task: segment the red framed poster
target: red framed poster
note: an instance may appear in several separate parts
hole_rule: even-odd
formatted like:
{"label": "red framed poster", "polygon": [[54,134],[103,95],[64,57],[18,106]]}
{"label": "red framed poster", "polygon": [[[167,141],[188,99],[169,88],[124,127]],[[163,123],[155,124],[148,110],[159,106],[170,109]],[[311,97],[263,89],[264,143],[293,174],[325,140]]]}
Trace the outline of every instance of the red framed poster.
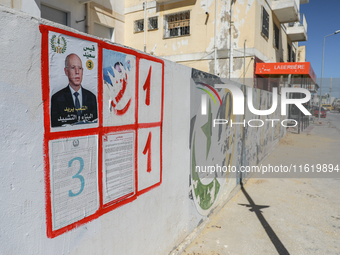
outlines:
{"label": "red framed poster", "polygon": [[47,237],[52,238],[97,218],[106,213],[135,200],[139,196],[162,184],[162,141],[164,97],[164,62],[157,58],[86,36],[44,25],[39,25],[42,36],[42,51],[41,55],[42,71],[42,93],[44,105],[44,148]]}

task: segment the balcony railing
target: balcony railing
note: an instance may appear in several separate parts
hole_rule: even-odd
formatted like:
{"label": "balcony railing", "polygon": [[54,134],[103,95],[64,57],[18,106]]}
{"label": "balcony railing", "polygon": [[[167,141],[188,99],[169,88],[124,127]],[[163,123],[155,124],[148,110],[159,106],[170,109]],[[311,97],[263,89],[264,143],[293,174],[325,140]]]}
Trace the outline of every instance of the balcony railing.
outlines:
{"label": "balcony railing", "polygon": [[292,22],[288,24],[287,31],[287,35],[288,35],[292,42],[302,41],[306,41],[307,39],[307,22],[304,14],[302,14],[302,23],[300,22]]}

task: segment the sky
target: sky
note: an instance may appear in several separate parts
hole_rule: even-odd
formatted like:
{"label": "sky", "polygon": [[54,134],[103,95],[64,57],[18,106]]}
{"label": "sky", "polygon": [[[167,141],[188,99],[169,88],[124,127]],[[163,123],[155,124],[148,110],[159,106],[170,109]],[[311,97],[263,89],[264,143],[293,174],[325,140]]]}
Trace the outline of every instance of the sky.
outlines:
{"label": "sky", "polygon": [[[309,0],[309,4],[300,4],[300,13],[305,15],[308,27],[307,28],[307,32],[308,40],[305,42],[299,42],[299,45],[306,45],[306,61],[310,62],[318,78],[318,84],[320,85],[322,61],[323,42],[325,36],[331,34],[340,29],[340,0]],[[325,45],[324,66],[323,77],[322,94],[329,93],[330,76],[332,79],[332,97],[340,98],[340,40],[340,33],[333,35],[326,38]]]}

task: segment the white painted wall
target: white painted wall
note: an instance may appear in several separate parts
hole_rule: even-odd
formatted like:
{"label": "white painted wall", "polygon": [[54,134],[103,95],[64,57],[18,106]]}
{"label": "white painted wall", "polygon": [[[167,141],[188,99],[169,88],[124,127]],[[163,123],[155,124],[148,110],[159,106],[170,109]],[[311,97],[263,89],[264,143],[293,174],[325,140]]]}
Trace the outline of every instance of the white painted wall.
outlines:
{"label": "white painted wall", "polygon": [[1,68],[0,83],[0,104],[2,121],[0,127],[1,138],[0,169],[0,254],[167,254],[189,234],[201,219],[188,196],[188,191],[190,160],[189,144],[190,114],[190,84],[191,68],[165,61],[165,95],[163,143],[163,182],[160,186],[141,196],[131,203],[114,210],[85,225],[52,239],[47,238],[46,231],[44,171],[43,150],[43,109],[41,79],[41,34],[39,30],[40,20],[8,8],[0,7],[0,22],[5,25],[1,26],[0,45],[6,64]]}
{"label": "white painted wall", "polygon": [[34,16],[39,17],[41,16],[40,7],[40,0],[23,0],[25,1],[21,1],[21,6],[20,10],[24,12],[28,13]]}

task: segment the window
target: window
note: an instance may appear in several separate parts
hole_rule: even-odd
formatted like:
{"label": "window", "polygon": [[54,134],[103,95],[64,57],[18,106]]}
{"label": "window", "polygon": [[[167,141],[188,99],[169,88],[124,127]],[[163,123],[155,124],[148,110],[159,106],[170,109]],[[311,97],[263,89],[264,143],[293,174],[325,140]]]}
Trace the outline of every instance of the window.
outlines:
{"label": "window", "polygon": [[41,17],[48,20],[61,24],[68,26],[68,13],[51,7],[41,4]]}
{"label": "window", "polygon": [[190,35],[190,11],[185,11],[187,12],[184,12],[172,14],[165,16],[165,33],[164,37],[167,38],[172,37],[176,37],[186,35]]}
{"label": "window", "polygon": [[144,19],[139,19],[141,20],[137,20],[135,21],[134,32],[140,32],[144,31]]}
{"label": "window", "polygon": [[261,31],[263,36],[267,39],[269,38],[269,15],[268,13],[262,5],[262,29]]}
{"label": "window", "polygon": [[292,47],[289,43],[288,45],[288,62],[296,62],[296,55],[295,51],[292,50]]}
{"label": "window", "polygon": [[288,43],[288,62],[292,62],[292,58],[291,51],[292,53],[291,47],[290,43],[289,45]]}
{"label": "window", "polygon": [[278,26],[274,23],[274,47],[277,49],[279,49],[279,33],[280,31]]}
{"label": "window", "polygon": [[158,18],[157,16],[155,17],[150,17],[148,20],[148,30],[153,30],[158,29]]}

